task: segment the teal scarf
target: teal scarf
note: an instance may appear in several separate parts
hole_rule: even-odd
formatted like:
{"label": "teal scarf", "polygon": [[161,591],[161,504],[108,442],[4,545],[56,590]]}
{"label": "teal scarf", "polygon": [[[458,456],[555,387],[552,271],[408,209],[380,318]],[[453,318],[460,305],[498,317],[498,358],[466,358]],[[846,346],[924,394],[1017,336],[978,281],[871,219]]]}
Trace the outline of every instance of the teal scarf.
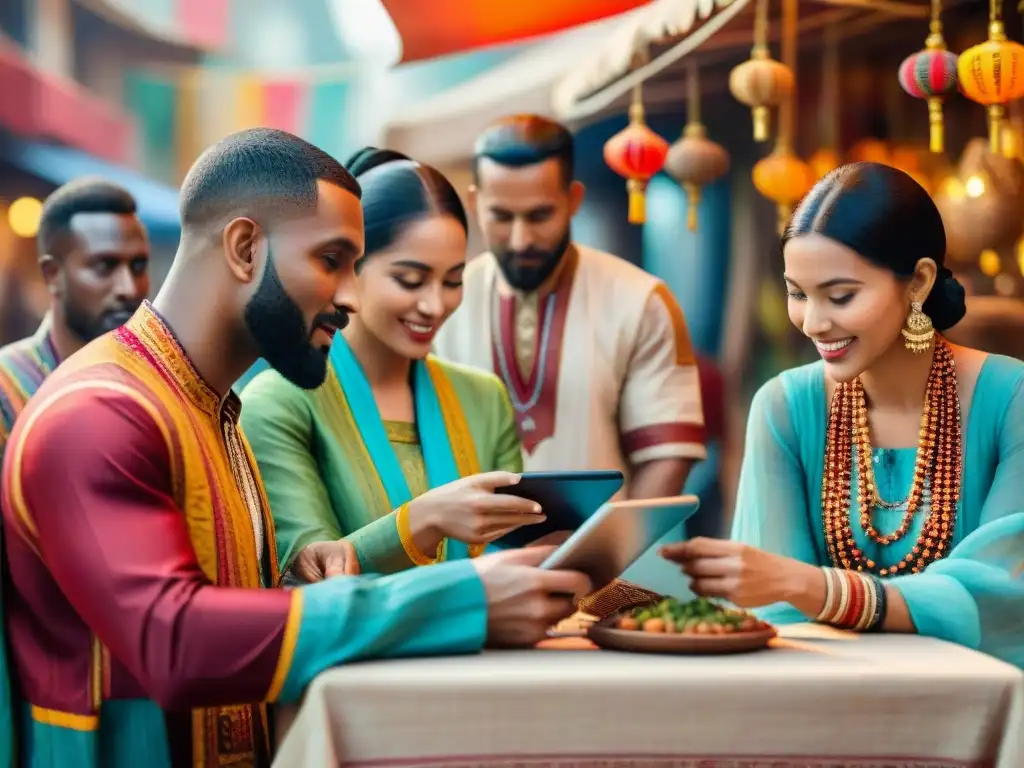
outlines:
{"label": "teal scarf", "polygon": [[[396,509],[413,498],[398,459],[389,440],[370,385],[360,364],[342,334],[338,333],[332,343],[330,359],[360,435],[380,478],[392,509]],[[416,423],[429,486],[435,488],[457,480],[460,476],[447,430],[441,405],[425,363],[421,360],[413,362],[412,377]],[[468,550],[465,543],[449,539],[446,549],[446,559],[450,560],[468,558]]]}

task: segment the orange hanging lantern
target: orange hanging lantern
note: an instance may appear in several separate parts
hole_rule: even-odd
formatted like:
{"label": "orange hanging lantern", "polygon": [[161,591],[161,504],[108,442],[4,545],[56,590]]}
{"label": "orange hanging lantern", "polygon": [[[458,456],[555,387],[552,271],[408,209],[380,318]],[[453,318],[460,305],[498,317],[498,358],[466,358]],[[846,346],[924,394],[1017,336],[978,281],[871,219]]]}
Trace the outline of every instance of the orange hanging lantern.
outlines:
{"label": "orange hanging lantern", "polygon": [[603,149],[604,160],[611,169],[626,179],[629,198],[628,211],[628,222],[635,224],[645,223],[645,193],[648,182],[664,165],[668,150],[668,143],[646,125],[639,85],[633,90],[633,102],[629,110],[630,122],[627,127],[607,141]]}
{"label": "orange hanging lantern", "polygon": [[696,66],[691,59],[688,76],[688,122],[681,138],[670,147],[666,161],[666,171],[683,186],[688,202],[688,230],[697,231],[697,214],[702,187],[722,176],[728,171],[730,160],[728,153],[723,147],[707,138],[705,126],[700,121],[699,85]]}
{"label": "orange hanging lantern", "polygon": [[770,58],[767,41],[767,0],[759,0],[756,9],[754,37],[755,42],[750,59],[734,68],[729,75],[729,89],[736,99],[752,109],[753,123],[753,139],[758,142],[768,141],[769,135],[769,109],[778,106],[791,96],[794,86],[793,71],[785,65]]}
{"label": "orange hanging lantern", "polygon": [[872,162],[885,164],[889,164],[890,158],[890,150],[888,146],[884,141],[874,138],[866,138],[858,141],[850,148],[848,155],[851,162]]}
{"label": "orange hanging lantern", "polygon": [[968,49],[961,54],[958,63],[958,71],[961,90],[971,100],[988,107],[990,143],[992,153],[1000,153],[1001,124],[1004,117],[1006,103],[1024,97],[1024,46],[1007,39],[1002,18],[1002,0],[991,0],[990,11],[989,37],[985,42]]}
{"label": "orange hanging lantern", "polygon": [[809,159],[808,164],[815,180],[819,180],[841,165],[841,159],[839,155],[835,150],[828,148],[819,148]]}
{"label": "orange hanging lantern", "polygon": [[793,209],[812,187],[815,180],[809,166],[792,153],[785,143],[780,143],[773,153],[760,161],[754,166],[752,176],[755,187],[762,195],[775,203],[778,207],[780,233],[784,229]]}
{"label": "orange hanging lantern", "polygon": [[943,36],[941,18],[941,0],[932,0],[932,16],[930,24],[930,33],[926,40],[924,49],[907,57],[901,64],[898,73],[899,84],[911,96],[927,100],[930,126],[930,150],[934,153],[944,152],[944,132],[942,108],[945,97],[957,88],[957,56],[948,50]]}

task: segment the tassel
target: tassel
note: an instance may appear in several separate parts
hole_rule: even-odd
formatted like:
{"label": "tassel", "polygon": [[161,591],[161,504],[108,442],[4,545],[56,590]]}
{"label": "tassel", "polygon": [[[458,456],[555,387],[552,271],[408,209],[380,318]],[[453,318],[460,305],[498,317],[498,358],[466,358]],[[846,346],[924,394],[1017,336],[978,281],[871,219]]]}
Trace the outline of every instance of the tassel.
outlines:
{"label": "tassel", "polygon": [[627,182],[628,196],[628,222],[632,224],[644,224],[646,217],[645,194],[645,185],[640,179],[631,179]]}
{"label": "tassel", "polygon": [[695,232],[697,228],[698,210],[701,197],[701,191],[700,187],[694,184],[687,183],[683,185],[687,195],[688,203],[688,214],[687,221],[689,231]]}
{"label": "tassel", "polygon": [[769,136],[769,108],[766,106],[756,106],[752,109],[753,117],[753,137],[755,142],[764,142],[768,140]]}
{"label": "tassel", "polygon": [[942,100],[937,97],[929,97],[927,101],[929,113],[930,133],[930,151],[933,153],[942,153],[944,150],[944,128],[942,106]]}
{"label": "tassel", "polygon": [[1005,109],[1003,104],[993,104],[988,107],[990,139],[990,149],[993,154],[999,154],[1001,146],[1001,131],[1002,121],[1005,114]]}

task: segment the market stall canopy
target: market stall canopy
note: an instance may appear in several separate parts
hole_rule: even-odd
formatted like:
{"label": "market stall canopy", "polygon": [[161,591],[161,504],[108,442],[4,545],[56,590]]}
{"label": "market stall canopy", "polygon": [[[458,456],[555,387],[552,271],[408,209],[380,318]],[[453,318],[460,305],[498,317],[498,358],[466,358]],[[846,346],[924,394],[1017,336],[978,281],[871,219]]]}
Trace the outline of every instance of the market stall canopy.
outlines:
{"label": "market stall canopy", "polygon": [[505,43],[520,42],[619,14],[644,5],[644,0],[519,0],[511,2],[489,2],[478,0],[379,0],[387,10],[401,38],[403,62],[421,60]]}
{"label": "market stall canopy", "polygon": [[[569,122],[584,121],[621,104],[622,100],[636,84],[650,80],[663,73],[678,77],[679,62],[699,49],[702,59],[727,59],[736,64],[747,54],[752,43],[754,0],[653,0],[623,22],[600,46],[578,61],[557,83],[553,92],[553,107],[557,118]],[[844,35],[858,34],[895,18],[922,20],[928,17],[930,0],[805,0],[801,5],[799,34],[811,33],[831,24],[841,24]],[[769,33],[775,37],[778,26]]]}
{"label": "market stall canopy", "polygon": [[464,161],[470,157],[475,139],[488,124],[504,115],[526,112],[552,116],[551,94],[554,82],[597,45],[606,40],[611,32],[639,11],[629,13],[580,27],[535,44],[516,56],[458,85],[402,110],[401,117],[390,122],[384,129],[383,144],[430,164],[440,166]]}

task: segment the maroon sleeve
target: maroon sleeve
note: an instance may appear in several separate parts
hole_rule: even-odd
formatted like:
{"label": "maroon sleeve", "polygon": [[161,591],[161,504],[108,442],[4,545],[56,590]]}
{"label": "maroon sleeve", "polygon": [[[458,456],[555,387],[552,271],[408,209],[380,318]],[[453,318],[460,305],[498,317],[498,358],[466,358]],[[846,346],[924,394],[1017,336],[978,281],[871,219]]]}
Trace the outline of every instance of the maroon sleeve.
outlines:
{"label": "maroon sleeve", "polygon": [[41,557],[74,608],[91,629],[159,704],[174,709],[254,702],[265,699],[277,674],[293,593],[280,590],[223,588],[211,585],[199,568],[183,514],[170,494],[169,452],[160,430],[149,412],[129,394],[98,389],[70,392],[35,415],[18,442],[20,462],[10,462],[8,480],[21,489],[6,488],[22,527],[31,531]]}

